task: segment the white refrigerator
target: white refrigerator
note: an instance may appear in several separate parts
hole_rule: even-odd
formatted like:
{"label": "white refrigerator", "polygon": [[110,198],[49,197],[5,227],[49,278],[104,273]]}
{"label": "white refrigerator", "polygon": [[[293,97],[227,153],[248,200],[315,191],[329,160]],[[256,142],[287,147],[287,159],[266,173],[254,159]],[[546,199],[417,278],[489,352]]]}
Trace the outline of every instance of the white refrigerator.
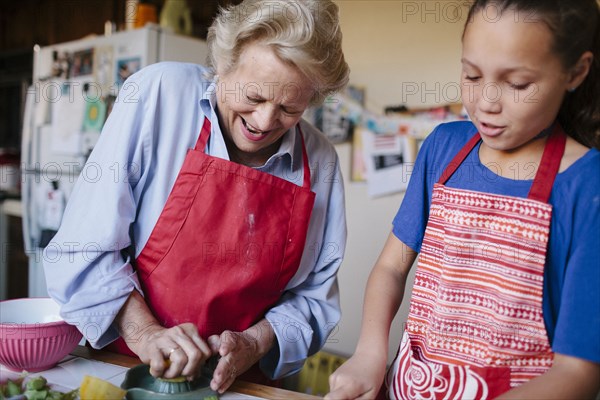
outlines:
{"label": "white refrigerator", "polygon": [[23,229],[25,250],[29,258],[28,285],[28,297],[48,296],[42,264],[42,250],[58,228],[66,202],[79,175],[85,167],[87,173],[86,160],[99,137],[106,117],[115,101],[124,101],[129,96],[135,95],[135,88],[127,85],[127,77],[144,66],[161,61],[178,61],[205,64],[208,50],[205,40],[176,35],[156,25],[148,25],[140,29],[114,33],[109,36],[95,36],[65,43],[34,49],[33,83],[27,94],[23,127],[21,152]]}

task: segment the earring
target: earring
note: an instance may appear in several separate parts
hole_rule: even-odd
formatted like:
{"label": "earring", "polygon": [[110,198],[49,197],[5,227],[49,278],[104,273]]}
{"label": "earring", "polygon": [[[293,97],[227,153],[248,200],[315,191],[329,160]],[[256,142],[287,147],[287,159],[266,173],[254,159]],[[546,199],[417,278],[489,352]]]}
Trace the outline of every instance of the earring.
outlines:
{"label": "earring", "polygon": [[567,91],[570,93],[576,92],[574,91],[578,88],[576,87],[571,87],[573,88],[569,88]]}

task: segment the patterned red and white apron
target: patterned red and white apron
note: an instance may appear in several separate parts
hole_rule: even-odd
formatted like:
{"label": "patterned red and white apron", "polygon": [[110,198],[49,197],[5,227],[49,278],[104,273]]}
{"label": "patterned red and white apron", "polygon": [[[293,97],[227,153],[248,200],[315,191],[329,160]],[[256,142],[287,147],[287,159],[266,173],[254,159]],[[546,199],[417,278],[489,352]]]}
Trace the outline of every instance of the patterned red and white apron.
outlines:
{"label": "patterned red and white apron", "polygon": [[[163,326],[170,327],[187,322],[195,322],[201,336],[205,339],[224,330],[243,331],[259,321],[280,298],[287,284],[297,271],[302,256],[315,195],[310,189],[310,170],[302,133],[298,125],[302,143],[304,176],[302,186],[252,168],[205,154],[204,150],[211,132],[211,122],[206,118],[194,150],[189,150],[169,197],[147,243],[135,263],[146,301],[153,314]],[[123,340],[112,343],[110,349],[123,353],[133,355]],[[246,379],[262,383],[271,383],[261,378],[257,367]]]}
{"label": "patterned red and white apron", "polygon": [[547,371],[554,362],[542,314],[543,279],[552,208],[548,201],[564,150],[566,136],[557,123],[546,143],[541,163],[527,199],[451,188],[443,186],[481,139],[479,134],[475,135],[456,156],[434,186],[429,218],[424,237],[413,288],[408,319],[398,354],[386,378],[388,396],[393,399],[484,399],[493,398]]}

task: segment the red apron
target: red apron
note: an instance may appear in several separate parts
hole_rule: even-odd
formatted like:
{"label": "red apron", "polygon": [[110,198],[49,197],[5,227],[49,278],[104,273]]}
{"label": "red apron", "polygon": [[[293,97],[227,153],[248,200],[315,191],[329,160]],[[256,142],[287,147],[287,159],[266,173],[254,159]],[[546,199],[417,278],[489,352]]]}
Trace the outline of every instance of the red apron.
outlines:
{"label": "red apron", "polygon": [[[144,293],[145,300],[153,314],[163,326],[170,327],[187,322],[195,322],[201,336],[205,339],[224,330],[243,331],[262,319],[267,311],[280,299],[287,284],[297,271],[302,256],[315,195],[310,189],[310,170],[301,130],[304,176],[302,187],[285,180],[249,167],[205,154],[204,150],[211,132],[210,120],[205,119],[201,133],[194,149],[188,152],[165,206],[143,250],[136,260],[136,268]],[[112,347],[119,352],[133,355],[121,338]]]}
{"label": "red apron", "polygon": [[456,156],[434,186],[429,218],[419,258],[411,300],[409,315],[399,352],[386,378],[389,397],[395,399],[478,399],[493,398],[546,372],[553,364],[553,357],[544,323],[542,311],[543,277],[552,208],[547,202],[564,151],[566,136],[557,123],[546,144],[541,162],[527,199],[451,188],[443,186],[481,139],[477,133]]}

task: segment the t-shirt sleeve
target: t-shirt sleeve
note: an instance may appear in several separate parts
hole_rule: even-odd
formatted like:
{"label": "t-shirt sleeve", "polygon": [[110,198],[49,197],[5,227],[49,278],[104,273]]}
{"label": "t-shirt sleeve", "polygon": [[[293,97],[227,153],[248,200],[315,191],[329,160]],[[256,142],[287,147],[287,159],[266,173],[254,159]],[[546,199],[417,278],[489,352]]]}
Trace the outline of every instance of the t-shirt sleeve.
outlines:
{"label": "t-shirt sleeve", "polygon": [[590,183],[586,187],[591,190],[592,194],[572,193],[579,196],[580,200],[571,217],[574,219],[571,246],[567,260],[559,311],[552,346],[553,352],[572,356],[600,363],[600,231],[600,176],[596,170],[587,175]]}

